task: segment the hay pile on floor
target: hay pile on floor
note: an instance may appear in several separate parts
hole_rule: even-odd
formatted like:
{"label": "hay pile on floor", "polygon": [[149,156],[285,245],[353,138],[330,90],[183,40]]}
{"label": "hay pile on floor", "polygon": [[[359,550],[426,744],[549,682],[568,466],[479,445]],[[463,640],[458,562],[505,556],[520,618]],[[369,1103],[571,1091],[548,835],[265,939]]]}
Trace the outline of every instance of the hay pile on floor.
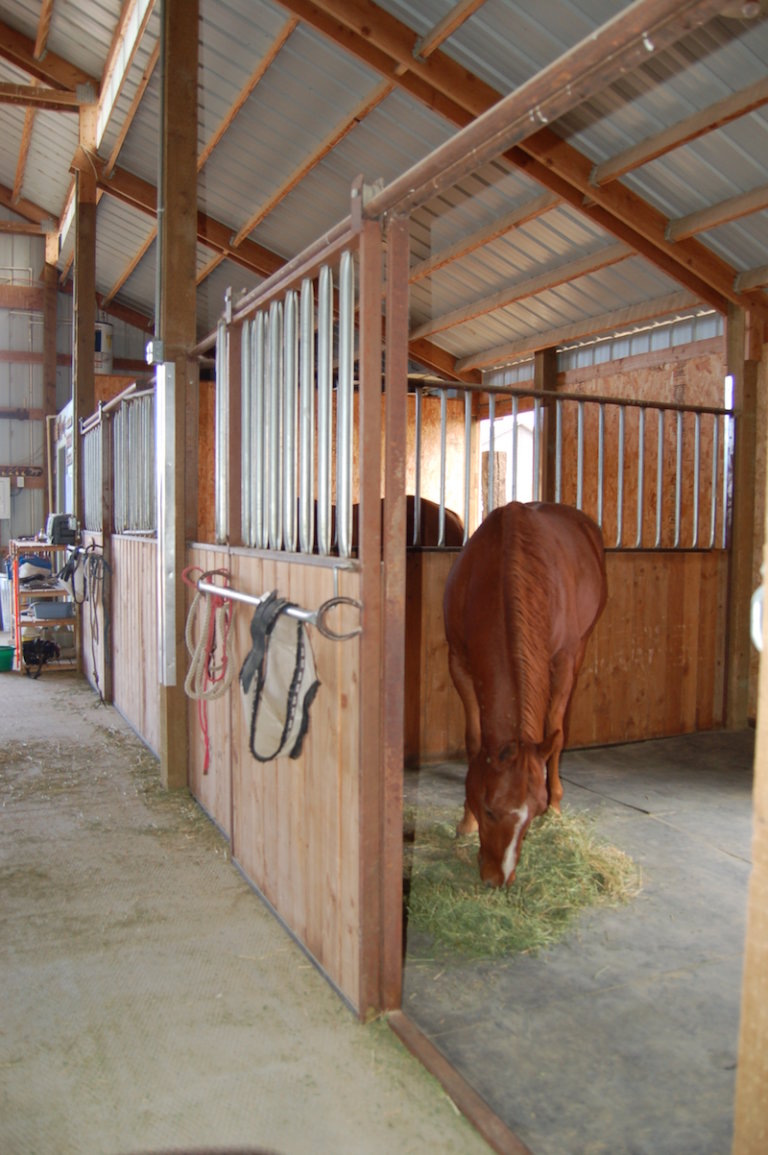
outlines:
{"label": "hay pile on floor", "polygon": [[627,855],[597,838],[591,817],[565,809],[560,817],[551,811],[533,822],[524,841],[515,881],[509,888],[489,889],[480,880],[477,862],[478,835],[455,837],[456,815],[446,811],[405,809],[406,915],[409,929],[426,933],[431,938],[435,954],[482,958],[537,951],[562,939],[583,909],[597,904],[614,906],[636,895],[640,888],[640,871]]}

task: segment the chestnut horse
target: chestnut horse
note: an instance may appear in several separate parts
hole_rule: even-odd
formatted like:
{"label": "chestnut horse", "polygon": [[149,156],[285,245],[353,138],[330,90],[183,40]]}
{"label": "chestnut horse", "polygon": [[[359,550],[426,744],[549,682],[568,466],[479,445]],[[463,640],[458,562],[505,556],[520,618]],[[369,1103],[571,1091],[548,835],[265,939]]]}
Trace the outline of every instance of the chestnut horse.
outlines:
{"label": "chestnut horse", "polygon": [[465,813],[458,832],[479,829],[481,878],[494,887],[513,882],[523,839],[532,820],[551,805],[558,811],[563,792],[559,776],[559,757],[565,741],[569,703],[591,631],[603,609],[607,594],[602,536],[596,524],[577,509],[556,504],[514,502],[493,511],[469,539],[449,574],[444,597],[444,617],[451,675],[465,708],[467,765]]}

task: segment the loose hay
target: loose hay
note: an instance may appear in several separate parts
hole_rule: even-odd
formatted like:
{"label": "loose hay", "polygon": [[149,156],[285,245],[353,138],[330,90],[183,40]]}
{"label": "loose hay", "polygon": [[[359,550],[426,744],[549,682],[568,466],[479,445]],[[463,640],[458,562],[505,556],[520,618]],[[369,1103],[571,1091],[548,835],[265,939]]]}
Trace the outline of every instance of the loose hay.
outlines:
{"label": "loose hay", "polygon": [[406,915],[409,928],[429,934],[436,954],[480,958],[504,956],[524,952],[534,953],[561,940],[584,909],[596,905],[618,905],[639,893],[641,882],[639,869],[627,855],[597,838],[591,817],[566,810],[559,816],[550,811],[532,823],[524,842],[515,880],[509,888],[490,889],[480,881],[477,864],[478,835],[456,837],[454,819],[445,811],[405,810],[406,863]]}

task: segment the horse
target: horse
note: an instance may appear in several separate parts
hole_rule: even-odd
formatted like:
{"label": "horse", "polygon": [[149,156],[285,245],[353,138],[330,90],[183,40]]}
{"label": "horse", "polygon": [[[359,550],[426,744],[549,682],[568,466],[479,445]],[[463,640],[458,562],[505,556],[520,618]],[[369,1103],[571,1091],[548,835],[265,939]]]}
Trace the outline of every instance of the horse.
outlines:
{"label": "horse", "polygon": [[589,637],[608,599],[601,529],[584,513],[562,504],[514,502],[492,511],[468,541],[452,567],[446,585],[443,604],[450,673],[465,708],[467,765],[465,815],[457,827],[459,834],[479,830],[479,869],[484,883],[497,887],[513,882],[524,838],[532,820],[552,806],[558,813],[563,792],[558,761],[565,742],[570,701]]}
{"label": "horse", "polygon": [[[420,498],[419,537],[416,548],[433,548],[438,546],[439,536],[439,505],[428,499]],[[444,546],[454,548],[464,545],[464,527],[461,518],[451,509],[444,507]],[[414,494],[406,494],[406,523],[405,544],[408,548],[413,547],[416,501]],[[352,504],[352,523],[350,547],[353,554],[357,554],[359,546],[359,504]],[[336,505],[330,507],[330,540],[336,543]],[[317,539],[317,502],[315,501],[314,513],[315,521],[315,552],[318,552]],[[383,499],[381,505],[382,527],[383,529]]]}

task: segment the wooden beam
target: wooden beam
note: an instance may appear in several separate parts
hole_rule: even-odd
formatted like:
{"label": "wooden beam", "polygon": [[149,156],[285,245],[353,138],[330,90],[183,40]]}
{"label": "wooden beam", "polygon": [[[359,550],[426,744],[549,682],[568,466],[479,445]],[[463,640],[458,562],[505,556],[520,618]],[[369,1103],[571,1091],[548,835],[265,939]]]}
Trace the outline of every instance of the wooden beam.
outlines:
{"label": "wooden beam", "polygon": [[530,334],[522,338],[471,354],[456,361],[456,371],[461,374],[517,360],[533,354],[540,348],[556,346],[614,331],[660,317],[664,317],[683,311],[687,312],[700,303],[699,298],[684,290],[618,310],[585,319],[545,331]]}
{"label": "wooden beam", "polygon": [[495,220],[483,228],[466,235],[459,241],[435,253],[429,258],[416,263],[410,268],[409,279],[412,284],[433,273],[448,264],[459,259],[539,217],[560,204],[560,198],[552,193],[545,192]]}
{"label": "wooden beam", "polygon": [[745,728],[748,722],[750,652],[750,606],[753,589],[755,564],[754,546],[757,401],[757,363],[745,358],[747,327],[744,311],[732,307],[729,311],[726,335],[727,371],[733,378],[735,422],[733,461],[733,500],[729,558],[728,617],[726,648],[726,727],[736,729]]}
{"label": "wooden beam", "polygon": [[[557,137],[545,128],[504,154],[505,158],[599,224],[721,312],[726,312],[728,299],[747,308],[764,308],[759,296],[750,298],[733,290],[734,271],[723,262],[715,260],[705,247],[689,241],[695,247],[677,251],[664,238],[665,219],[637,196],[618,185],[618,195],[610,195],[610,188],[596,190],[591,183],[592,163],[569,144],[559,139],[557,168],[553,166],[552,154]],[[460,77],[442,52],[430,57],[426,71],[400,70],[400,65],[406,65],[416,39],[412,31],[370,3],[347,5],[345,0],[324,0],[320,5],[307,0],[281,0],[282,5],[382,74],[394,78],[403,89],[461,128],[501,99],[501,94],[466,70]],[[636,218],[643,220],[643,228],[636,227]],[[648,226],[647,213],[652,215],[652,227]]]}
{"label": "wooden beam", "polygon": [[47,235],[52,230],[46,225],[29,222],[18,222],[1,220],[0,223],[0,234],[11,235],[22,235],[39,237]]}
{"label": "wooden beam", "polygon": [[112,39],[102,75],[101,86],[96,114],[95,147],[99,147],[107,128],[127,75],[130,69],[152,12],[154,0],[124,0],[118,21]]}
{"label": "wooden beam", "polygon": [[591,176],[592,184],[602,186],[651,161],[720,128],[734,120],[746,115],[768,103],[768,79],[762,78],[747,88],[711,105],[657,134],[594,166]]}
{"label": "wooden beam", "polygon": [[413,49],[414,56],[418,59],[425,60],[478,10],[484,4],[486,0],[458,0],[439,22],[435,24],[430,31],[423,36],[418,38]]}
{"label": "wooden beam", "polygon": [[90,86],[97,96],[99,91],[99,81],[51,51],[46,51],[41,59],[36,59],[36,43],[4,22],[0,22],[0,58],[7,60],[16,67],[50,87],[66,91],[75,92],[79,86]]}
{"label": "wooden beam", "polygon": [[620,262],[634,255],[631,249],[620,242],[601,248],[521,282],[513,283],[490,295],[479,299],[464,307],[434,318],[411,331],[411,338],[416,339],[462,325],[478,317],[506,307],[518,301]]}
{"label": "wooden beam", "polygon": [[665,234],[668,241],[676,242],[702,232],[716,228],[731,221],[756,213],[768,208],[768,185],[745,192],[696,212],[669,221]]}
{"label": "wooden beam", "polygon": [[86,103],[89,96],[92,100],[93,90],[89,88],[86,93],[56,90],[36,85],[25,85],[9,83],[0,83],[0,104],[22,105],[31,108],[77,113],[86,96]]}
{"label": "wooden beam", "polygon": [[233,238],[232,245],[236,247],[242,243],[257,226],[305,176],[347,136],[352,129],[386,98],[395,86],[390,82],[384,82],[363,98],[353,110],[342,118],[303,162],[248,219]]}
{"label": "wooden beam", "polygon": [[252,94],[298,24],[298,19],[292,16],[283,26],[271,44],[269,49],[258,63],[226,114],[199,155],[197,164],[198,172],[202,170],[205,164]]}
{"label": "wooden beam", "polygon": [[735,283],[735,288],[740,292],[755,288],[768,286],[768,264],[766,264],[738,274]]}
{"label": "wooden beam", "polygon": [[43,310],[43,289],[39,286],[13,285],[0,284],[0,308],[39,312]]}
{"label": "wooden beam", "polygon": [[[184,587],[180,578],[184,562],[188,531],[196,519],[198,411],[197,365],[187,355],[194,345],[196,333],[197,155],[197,85],[200,19],[198,0],[166,0],[162,8],[164,57],[161,64],[168,79],[163,120],[162,225],[159,233],[161,280],[158,335],[163,344],[163,360],[175,366],[174,412],[168,434],[174,450],[173,508],[165,511],[175,561],[173,574],[167,577],[174,596],[164,602],[173,620],[159,624],[169,645],[175,646],[175,680],[159,687],[160,740],[159,747],[161,778],[166,789],[188,786],[188,747],[187,702],[182,683],[186,660]],[[161,574],[167,559],[157,558]]]}

